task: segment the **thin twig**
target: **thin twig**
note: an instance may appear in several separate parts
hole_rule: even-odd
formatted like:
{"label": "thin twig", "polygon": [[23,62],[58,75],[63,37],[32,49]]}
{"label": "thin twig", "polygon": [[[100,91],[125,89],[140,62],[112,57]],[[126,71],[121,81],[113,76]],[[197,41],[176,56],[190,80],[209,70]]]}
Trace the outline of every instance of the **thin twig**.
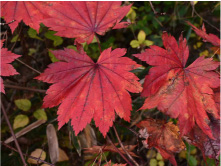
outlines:
{"label": "thin twig", "polygon": [[124,156],[114,144],[111,140],[109,136],[107,134],[107,137],[108,143],[109,141],[114,148],[126,162],[131,166],[133,166],[133,164]]}
{"label": "thin twig", "polygon": [[96,34],[95,35],[96,39],[98,43],[99,51],[100,49],[100,55],[102,51],[101,48],[100,42]]}
{"label": "thin twig", "polygon": [[[7,104],[6,113],[7,113],[11,106],[13,102],[13,99],[16,93],[16,91],[15,89],[12,93],[12,94],[9,101],[10,101],[8,105]],[[1,118],[1,123],[3,121],[4,117],[3,115]]]}
{"label": "thin twig", "polygon": [[45,93],[46,93],[46,90],[36,89],[31,88],[27,87],[24,87],[13,85],[4,84],[5,87],[8,88],[16,89],[21,90],[26,90],[34,92]]}
{"label": "thin twig", "polygon": [[17,20],[13,20],[8,23],[0,23],[0,25],[7,25],[12,23],[16,21]]}
{"label": "thin twig", "polygon": [[113,128],[116,135],[119,143],[124,152],[125,152],[131,161],[137,166],[139,166],[139,165],[128,152],[125,148],[120,139],[116,129],[114,125],[113,124]]}
{"label": "thin twig", "polygon": [[215,29],[220,32],[220,30],[216,27],[210,23],[197,13],[195,9],[194,12],[198,17],[199,17],[205,22],[209,25]]}
{"label": "thin twig", "polygon": [[17,42],[20,37],[22,30],[22,28],[21,23],[19,27],[21,27],[19,31],[18,36],[16,40],[10,50],[11,50],[12,53],[14,49]]}
{"label": "thin twig", "polygon": [[151,1],[149,1],[149,3],[155,15],[156,14],[158,13],[155,9]]}
{"label": "thin twig", "polygon": [[151,1],[149,1],[151,7],[155,15],[162,15],[160,16],[165,15],[166,15],[165,11],[164,13],[160,13],[156,11]]}
{"label": "thin twig", "polygon": [[[53,166],[55,166],[55,165],[47,162],[38,158],[24,154],[23,155],[30,158],[31,158],[35,160],[38,160],[43,163]],[[10,149],[16,152],[17,152],[19,151],[14,148],[10,146],[2,141],[1,140],[1,144]]]}
{"label": "thin twig", "polygon": [[24,65],[28,68],[39,74],[40,74],[42,73],[37,70],[33,68],[25,63],[18,59],[14,59]]}
{"label": "thin twig", "polygon": [[[149,1],[149,3],[155,15],[165,15],[167,13],[158,13],[155,9],[151,1]],[[161,27],[163,27],[162,23],[154,16],[154,19],[158,22]]]}
{"label": "thin twig", "polygon": [[214,53],[212,57],[210,58],[213,58],[220,49],[219,47]]}
{"label": "thin twig", "polygon": [[27,165],[24,158],[21,150],[15,135],[9,120],[6,113],[5,109],[2,102],[1,101],[1,106],[3,114],[5,117],[5,119],[8,125],[12,135],[15,141],[15,143],[21,158],[24,166],[28,166]]}

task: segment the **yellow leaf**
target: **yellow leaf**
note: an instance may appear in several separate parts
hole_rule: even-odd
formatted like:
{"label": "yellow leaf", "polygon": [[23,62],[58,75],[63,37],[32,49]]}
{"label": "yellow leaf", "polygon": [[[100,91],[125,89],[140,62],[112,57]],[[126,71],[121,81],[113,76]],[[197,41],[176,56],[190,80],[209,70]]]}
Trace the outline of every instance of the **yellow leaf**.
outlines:
{"label": "yellow leaf", "polygon": [[[36,149],[36,150],[32,152],[30,156],[34,157],[39,158],[42,160],[45,160],[46,158],[46,152],[41,149]],[[36,162],[38,161],[31,158],[28,158],[27,162],[31,164],[35,164],[42,163],[41,161]]]}
{"label": "yellow leaf", "polygon": [[190,153],[191,155],[195,155],[197,153],[197,149],[195,147]]}
{"label": "yellow leaf", "polygon": [[179,158],[183,158],[186,159],[186,157],[187,151],[181,151],[179,154]]}
{"label": "yellow leaf", "polygon": [[200,56],[203,56],[208,57],[209,55],[209,51],[208,50],[204,50],[204,51],[200,53]]}
{"label": "yellow leaf", "polygon": [[154,42],[149,40],[145,40],[144,42],[146,46],[149,46],[154,44]]}
{"label": "yellow leaf", "polygon": [[158,166],[164,166],[165,165],[164,161],[159,161],[158,164]]}
{"label": "yellow leaf", "polygon": [[151,159],[149,165],[152,166],[157,166],[157,160],[155,159]]}
{"label": "yellow leaf", "polygon": [[145,40],[146,36],[146,34],[143,30],[140,30],[139,34],[138,32],[138,41],[141,45]]}
{"label": "yellow leaf", "polygon": [[197,42],[196,44],[198,48],[202,46],[203,43],[201,42]]}
{"label": "yellow leaf", "polygon": [[163,160],[163,159],[160,153],[157,153],[156,158],[158,160]]}
{"label": "yellow leaf", "polygon": [[29,120],[28,116],[20,114],[21,115],[17,115],[14,120],[13,127],[13,129],[15,129],[26,126],[29,122]]}
{"label": "yellow leaf", "polygon": [[139,47],[139,42],[136,40],[132,40],[130,43],[130,44],[132,48],[136,48]]}
{"label": "yellow leaf", "polygon": [[146,157],[149,158],[154,158],[156,155],[156,151],[154,150],[148,150]]}
{"label": "yellow leaf", "polygon": [[42,120],[42,119],[47,121],[47,116],[45,111],[43,110],[45,109],[39,109],[35,111],[33,115],[36,119],[41,120]]}
{"label": "yellow leaf", "polygon": [[14,101],[16,106],[20,109],[24,111],[27,111],[31,108],[31,104],[30,100],[26,99],[19,99]]}

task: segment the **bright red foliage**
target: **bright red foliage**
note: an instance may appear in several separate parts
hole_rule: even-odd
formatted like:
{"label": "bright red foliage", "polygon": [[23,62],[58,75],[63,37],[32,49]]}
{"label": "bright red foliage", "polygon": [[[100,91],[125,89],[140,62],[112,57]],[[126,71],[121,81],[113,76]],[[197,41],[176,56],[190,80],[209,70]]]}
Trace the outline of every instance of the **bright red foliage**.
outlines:
{"label": "bright red foliage", "polygon": [[[40,27],[39,23],[40,24],[42,20],[43,19],[47,17],[47,16],[44,11],[46,11],[46,2],[37,2],[31,1],[33,2],[25,1],[27,2],[21,1],[2,1],[1,4],[1,16],[3,16],[6,21],[7,24],[8,22],[11,29],[11,30],[13,33],[16,27],[17,27],[19,22],[22,21],[34,29],[38,31]],[[16,20],[13,22],[11,21]]]}
{"label": "bright red foliage", "polygon": [[71,119],[71,123],[76,134],[77,134],[94,118],[95,123],[96,125],[104,136],[112,125],[115,118],[115,111],[119,116],[127,121],[130,121],[130,112],[132,109],[130,95],[128,91],[135,93],[141,92],[142,88],[138,81],[138,79],[133,73],[128,72],[140,66],[137,63],[126,57],[122,57],[127,51],[119,48],[112,51],[110,47],[102,52],[97,62],[95,63],[85,54],[80,54],[71,49],[67,49],[58,51],[53,51],[57,59],[61,60],[63,62],[57,62],[49,65],[49,68],[45,70],[46,71],[36,78],[53,84],[47,91],[47,95],[44,99],[43,107],[53,107],[59,105],[58,114],[59,128],[60,128]]}
{"label": "bright red foliage", "polygon": [[174,37],[164,33],[162,37],[165,49],[155,46],[151,46],[150,49],[146,49],[143,53],[134,55],[138,58],[155,67],[150,69],[149,73],[145,79],[142,95],[146,97],[145,103],[141,109],[148,109],[156,107],[163,112],[169,115],[173,118],[177,118],[178,116],[180,129],[182,135],[187,134],[194,126],[196,122],[204,133],[210,137],[213,138],[212,132],[209,126],[210,121],[207,115],[207,112],[211,114],[216,118],[219,118],[219,112],[217,108],[213,97],[214,94],[211,88],[215,88],[219,87],[219,75],[213,71],[219,66],[219,62],[212,61],[212,58],[204,59],[204,57],[200,57],[187,67],[185,67],[189,54],[189,50],[186,44],[186,39],[183,39],[182,35],[180,36],[178,45]]}
{"label": "bright red foliage", "polygon": [[[8,63],[11,63],[15,59],[19,57],[21,56],[19,55],[17,55],[13,53],[12,52],[7,50],[6,48],[2,48],[3,46],[3,42],[5,42],[1,40],[1,73],[0,71],[2,77],[3,76],[8,76],[18,74],[11,64]],[[2,78],[0,78],[1,92],[5,93],[4,86]]]}
{"label": "bright red foliage", "polygon": [[221,47],[220,46],[220,40],[216,35],[209,33],[211,34],[207,34],[206,31],[204,24],[201,31],[200,29],[199,29],[189,22],[187,20],[187,23],[191,26],[192,26],[193,29],[197,34],[198,35],[203,38],[206,43],[207,41],[211,43],[215,46]]}
{"label": "bright red foliage", "polygon": [[89,44],[93,40],[95,33],[102,35],[110,28],[114,27],[115,29],[124,28],[128,26],[128,22],[123,22],[119,23],[125,15],[129,12],[131,5],[121,7],[121,2],[117,1],[112,2],[110,1],[102,2],[104,1],[89,1],[91,2],[81,1],[82,2],[74,1],[69,2],[65,2],[55,3],[51,3],[51,8],[54,10],[49,10],[48,13],[52,18],[46,19],[42,22],[53,30],[58,32],[55,34],[64,37],[72,38],[76,38],[77,42],[81,43],[86,42]]}
{"label": "bright red foliage", "polygon": [[181,138],[179,134],[179,128],[171,122],[165,123],[164,121],[152,119],[147,119],[145,120],[136,125],[143,130],[140,130],[141,137],[142,137],[146,139],[143,143],[146,148],[150,148],[155,147],[159,152],[162,156],[163,158],[168,159],[169,159],[171,163],[175,166],[177,165],[175,158],[173,154],[173,153],[177,153],[184,149],[185,145]]}

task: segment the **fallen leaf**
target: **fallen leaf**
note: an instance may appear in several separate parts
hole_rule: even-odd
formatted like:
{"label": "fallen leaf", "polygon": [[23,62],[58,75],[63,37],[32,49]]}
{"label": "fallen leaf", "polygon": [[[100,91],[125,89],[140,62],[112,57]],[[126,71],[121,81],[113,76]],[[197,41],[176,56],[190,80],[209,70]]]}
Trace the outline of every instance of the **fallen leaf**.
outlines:
{"label": "fallen leaf", "polygon": [[219,62],[215,62],[210,58],[198,57],[192,64],[187,67],[185,67],[189,54],[189,50],[186,44],[186,39],[183,39],[182,35],[180,36],[178,45],[174,37],[169,35],[165,32],[162,36],[163,42],[165,49],[155,46],[150,46],[150,49],[146,49],[144,53],[133,55],[153,66],[149,71],[148,75],[145,77],[144,88],[141,95],[147,98],[141,109],[150,109],[156,107],[164,113],[174,118],[178,117],[180,130],[182,136],[186,134],[197,124],[205,134],[212,138],[213,138],[212,132],[209,126],[210,121],[207,114],[208,113],[212,114],[216,119],[219,118],[219,112],[216,107],[213,95],[214,95],[212,88],[218,88],[220,83],[219,74],[213,71],[219,66]]}
{"label": "fallen leaf", "polygon": [[[36,150],[32,152],[30,156],[41,159],[41,160],[45,160],[46,158],[46,152],[44,150],[40,149],[36,149]],[[38,161],[34,159],[30,158],[28,158],[27,162],[31,164],[38,164],[43,162],[39,161]]]}
{"label": "fallen leaf", "polygon": [[58,162],[67,161],[69,160],[69,158],[65,152],[65,151],[59,148],[59,157]]}
{"label": "fallen leaf", "polygon": [[122,57],[127,51],[119,48],[111,51],[111,48],[104,50],[101,54],[97,62],[95,63],[85,54],[80,54],[73,50],[64,48],[66,49],[52,52],[56,57],[56,58],[64,62],[56,62],[49,65],[45,72],[35,78],[53,84],[47,91],[44,99],[43,108],[58,106],[59,104],[58,113],[59,129],[70,120],[76,135],[94,118],[95,124],[104,136],[105,136],[111,126],[112,126],[115,119],[115,112],[122,118],[129,122],[132,108],[131,103],[131,98],[128,92],[129,91],[133,93],[139,93],[142,89],[137,77],[130,71],[140,66],[127,57]]}
{"label": "fallen leaf", "polygon": [[52,164],[55,164],[59,159],[59,149],[58,140],[55,128],[54,127],[52,124],[48,124],[47,126],[46,133],[48,142],[49,154]]}
{"label": "fallen leaf", "polygon": [[169,159],[172,164],[176,166],[177,164],[174,156],[173,153],[178,153],[184,149],[185,149],[185,145],[180,136],[179,132],[179,128],[171,122],[165,123],[164,121],[152,119],[147,119],[143,121],[136,125],[140,128],[141,128],[140,133],[142,138],[146,138],[143,142],[144,146],[149,149],[153,147],[157,149],[164,159]]}

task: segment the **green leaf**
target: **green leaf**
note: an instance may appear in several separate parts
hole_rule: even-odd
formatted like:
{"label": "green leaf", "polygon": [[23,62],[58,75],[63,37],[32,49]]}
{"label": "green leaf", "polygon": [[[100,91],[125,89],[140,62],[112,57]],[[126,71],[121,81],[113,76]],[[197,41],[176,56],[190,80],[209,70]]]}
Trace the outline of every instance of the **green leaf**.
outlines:
{"label": "green leaf", "polygon": [[49,56],[52,62],[58,62],[59,61],[55,56],[54,54],[49,51]]}
{"label": "green leaf", "polygon": [[31,56],[35,53],[36,53],[36,49],[32,48],[29,48],[29,52],[28,55]]}
{"label": "green leaf", "polygon": [[13,43],[17,41],[20,41],[20,39],[18,39],[19,35],[18,34],[14,36],[11,40],[12,44]]}
{"label": "green leaf", "polygon": [[27,111],[31,108],[31,104],[30,100],[26,99],[19,99],[14,101],[16,106],[20,109],[24,111]]}
{"label": "green leaf", "polygon": [[130,43],[130,44],[132,48],[136,48],[140,46],[138,41],[136,40],[132,40]]}
{"label": "green leaf", "polygon": [[190,155],[188,159],[188,162],[189,166],[197,166],[197,161],[195,157]]}
{"label": "green leaf", "polygon": [[149,40],[145,40],[144,42],[146,46],[149,46],[154,44],[154,42]]}
{"label": "green leaf", "polygon": [[81,156],[81,147],[79,143],[78,138],[75,134],[71,125],[70,120],[68,123],[68,127],[71,137],[72,142],[79,156]]}
{"label": "green leaf", "polygon": [[28,116],[21,114],[19,115],[17,115],[14,120],[13,127],[13,129],[15,129],[26,126],[29,122],[29,120]]}
{"label": "green leaf", "polygon": [[76,51],[77,51],[77,50],[76,46],[70,45],[68,45],[67,48],[72,49]]}
{"label": "green leaf", "polygon": [[140,30],[140,32],[138,34],[138,42],[141,44],[145,41],[146,37],[146,33],[142,30]]}
{"label": "green leaf", "polygon": [[49,31],[44,34],[46,38],[51,39],[49,40],[53,40],[53,44],[55,47],[61,45],[63,43],[63,39],[60,37],[53,34],[57,33],[54,31]]}
{"label": "green leaf", "polygon": [[43,110],[45,109],[39,109],[35,111],[33,115],[36,119],[41,120],[46,120],[47,122],[47,116],[45,111]]}
{"label": "green leaf", "polygon": [[37,37],[38,34],[36,30],[32,28],[29,28],[28,33],[29,37],[32,38],[40,40],[44,40],[42,39],[38,36]]}

